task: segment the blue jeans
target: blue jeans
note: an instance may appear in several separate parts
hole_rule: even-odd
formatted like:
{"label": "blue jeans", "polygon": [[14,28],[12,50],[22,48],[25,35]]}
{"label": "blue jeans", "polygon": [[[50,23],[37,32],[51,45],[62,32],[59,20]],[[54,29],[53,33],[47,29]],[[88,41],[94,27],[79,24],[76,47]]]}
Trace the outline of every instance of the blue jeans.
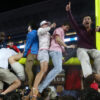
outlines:
{"label": "blue jeans", "polygon": [[39,86],[39,88],[38,88],[40,93],[42,93],[42,92],[51,82],[62,70],[62,52],[54,51],[50,51],[49,54],[52,60],[54,67],[48,74],[44,80]]}

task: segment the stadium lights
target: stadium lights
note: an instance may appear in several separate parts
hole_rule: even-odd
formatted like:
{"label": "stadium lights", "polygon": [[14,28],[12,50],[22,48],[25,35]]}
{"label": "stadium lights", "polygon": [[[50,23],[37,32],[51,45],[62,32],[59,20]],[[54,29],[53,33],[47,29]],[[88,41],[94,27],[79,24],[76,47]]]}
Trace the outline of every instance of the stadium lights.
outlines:
{"label": "stadium lights", "polygon": [[77,41],[78,39],[78,37],[75,37],[71,38],[66,38],[65,37],[64,42],[68,42]]}
{"label": "stadium lights", "polygon": [[24,49],[25,47],[25,45],[16,46],[20,49]]}

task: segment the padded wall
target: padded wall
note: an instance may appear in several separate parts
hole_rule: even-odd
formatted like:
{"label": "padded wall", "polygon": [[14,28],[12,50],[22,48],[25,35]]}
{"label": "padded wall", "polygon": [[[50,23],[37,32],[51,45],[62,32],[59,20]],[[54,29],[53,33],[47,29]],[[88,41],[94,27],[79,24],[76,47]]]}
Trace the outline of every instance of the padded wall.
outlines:
{"label": "padded wall", "polygon": [[[96,26],[100,26],[100,0],[95,0],[95,12],[96,22]],[[100,32],[97,32],[96,37],[96,46],[99,51],[100,49]]]}

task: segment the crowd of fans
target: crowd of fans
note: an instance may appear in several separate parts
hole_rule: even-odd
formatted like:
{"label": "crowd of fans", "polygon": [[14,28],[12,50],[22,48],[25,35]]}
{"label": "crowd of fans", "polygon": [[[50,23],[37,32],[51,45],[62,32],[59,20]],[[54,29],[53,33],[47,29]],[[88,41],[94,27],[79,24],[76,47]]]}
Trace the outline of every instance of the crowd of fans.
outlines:
{"label": "crowd of fans", "polygon": [[[84,16],[82,26],[79,26],[74,18],[71,13],[71,3],[70,3],[66,5],[66,9],[70,23],[77,33],[79,37],[78,43],[76,49],[76,45],[67,45],[64,41],[64,34],[69,31],[70,27],[69,24],[63,23],[60,27],[56,28],[56,23],[52,23],[52,25],[49,21],[45,20],[44,20],[40,22],[40,27],[37,27],[35,23],[29,23],[28,26],[28,32],[24,52],[21,52],[17,47],[12,41],[6,42],[6,36],[4,32],[0,32],[0,100],[34,100],[38,99],[43,100],[92,100],[100,100],[100,98],[99,87],[98,82],[100,82],[100,51],[96,49],[95,42],[95,33],[96,31],[100,32],[100,26],[95,29],[91,29],[92,20],[90,16]],[[83,75],[82,82],[83,80],[83,85],[84,89],[82,90],[66,90],[65,91],[64,86],[60,85],[54,86],[49,86],[50,84],[57,75],[62,72],[62,66],[63,62],[76,55],[80,61],[82,69]],[[92,69],[90,62],[89,55],[93,60],[94,58],[94,64],[95,70]],[[53,66],[55,66],[53,68],[49,70],[49,57],[51,58]],[[37,61],[38,59],[40,66],[38,70],[36,66],[34,66],[34,62]],[[26,59],[25,65],[22,65],[19,61],[20,59],[24,59],[25,57]],[[71,53],[70,48],[75,50],[76,51]],[[65,52],[65,59],[61,59],[63,58],[63,52]],[[32,71],[37,69],[36,74]],[[4,87],[6,82],[9,86]]]}

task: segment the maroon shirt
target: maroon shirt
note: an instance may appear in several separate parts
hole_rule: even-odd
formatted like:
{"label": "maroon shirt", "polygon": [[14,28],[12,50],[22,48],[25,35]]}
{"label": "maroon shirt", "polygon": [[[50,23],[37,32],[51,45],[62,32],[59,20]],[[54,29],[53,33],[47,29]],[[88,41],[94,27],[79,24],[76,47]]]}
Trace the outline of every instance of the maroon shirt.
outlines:
{"label": "maroon shirt", "polygon": [[68,17],[70,22],[72,26],[76,31],[78,35],[79,40],[78,41],[78,47],[82,48],[91,49],[95,49],[96,47],[96,40],[95,37],[96,39],[96,34],[95,29],[92,29],[89,31],[88,32],[84,26],[79,26],[74,18],[71,13],[71,11],[68,11]]}

